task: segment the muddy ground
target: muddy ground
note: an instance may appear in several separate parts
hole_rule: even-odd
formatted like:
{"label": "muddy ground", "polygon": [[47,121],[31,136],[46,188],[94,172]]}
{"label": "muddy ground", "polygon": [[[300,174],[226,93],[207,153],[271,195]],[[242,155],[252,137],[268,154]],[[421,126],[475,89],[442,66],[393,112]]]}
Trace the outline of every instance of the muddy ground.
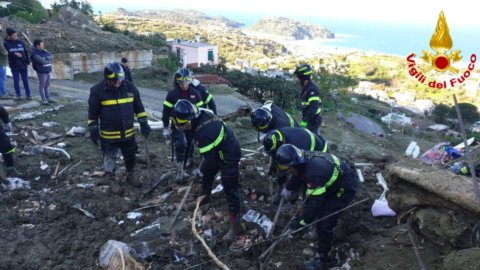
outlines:
{"label": "muddy ground", "polygon": [[[0,269],[99,269],[98,260],[101,246],[111,239],[123,242],[135,249],[138,261],[149,269],[216,269],[190,229],[191,210],[182,211],[178,223],[168,232],[170,221],[183,195],[185,184],[178,186],[169,176],[149,194],[143,195],[151,180],[156,181],[173,169],[170,146],[165,144],[159,131],[153,131],[148,142],[153,176],[149,179],[143,138],[137,135],[138,151],[136,173],[144,182],[144,188],[135,188],[125,184],[126,192],[123,196],[112,195],[108,185],[99,174],[102,170],[99,151],[90,141],[87,134],[64,135],[74,126],[86,127],[87,104],[70,99],[60,98],[61,108],[41,107],[32,110],[53,109],[33,119],[14,121],[18,149],[16,155],[17,168],[24,174],[23,179],[30,182],[30,189],[8,190],[5,183],[0,193],[0,210],[2,214],[0,221]],[[386,164],[399,158],[412,136],[397,134],[387,140],[360,133],[347,124],[337,119],[334,113],[325,115],[324,137],[329,141],[334,153],[355,162],[371,162],[376,165],[363,170],[365,179],[354,201],[369,200],[346,211],[339,223],[335,245],[331,253],[330,267],[335,269],[420,269],[408,234],[409,227],[405,219],[392,217],[373,218],[369,209],[382,190],[376,183],[375,173],[382,170]],[[247,233],[233,246],[222,242],[221,237],[228,229],[226,202],[221,191],[207,207],[201,207],[202,216],[198,230],[216,255],[231,269],[258,269],[257,258],[271,243],[265,242],[262,229],[252,223],[245,223]],[[269,184],[266,179],[267,161],[263,154],[254,154],[241,163],[241,194],[243,212],[253,209],[273,219],[276,208],[270,204]],[[456,258],[478,258],[478,249],[470,249],[466,252],[450,253],[458,248],[433,242],[414,231],[413,235],[422,260],[428,269],[480,269],[477,264],[466,264]],[[262,269],[302,269],[303,260],[312,253],[315,243],[310,233],[281,243]],[[245,149],[258,149],[260,144],[255,142],[257,134],[251,130],[248,118],[244,117],[230,123]],[[38,144],[55,146],[60,142],[65,143],[70,160],[63,155],[46,151],[39,153],[33,145]],[[297,208],[299,204],[289,205],[280,219],[275,235],[279,234]],[[157,206],[137,211],[143,216],[129,220],[128,214],[141,206]],[[56,139],[35,139],[32,130],[42,137],[54,133],[63,135]],[[119,159],[117,176],[123,180],[123,163]],[[435,143],[417,136],[416,140],[429,146]],[[256,242],[249,250],[238,250],[237,246],[243,247]],[[73,206],[77,204],[90,213],[91,217]],[[44,127],[45,122],[57,122],[51,127]],[[50,167],[42,171],[41,164],[45,163]],[[137,231],[153,224],[150,229]]]}

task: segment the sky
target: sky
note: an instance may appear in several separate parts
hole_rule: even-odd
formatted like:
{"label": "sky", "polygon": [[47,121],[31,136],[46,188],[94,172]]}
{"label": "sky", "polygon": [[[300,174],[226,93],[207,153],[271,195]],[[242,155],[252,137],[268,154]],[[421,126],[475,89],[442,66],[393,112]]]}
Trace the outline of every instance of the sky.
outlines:
{"label": "sky", "polygon": [[[100,11],[103,13],[116,10],[119,6],[131,11],[146,9],[192,9],[204,12],[210,15],[222,15],[228,18],[232,14],[239,13],[257,16],[282,16],[294,18],[300,18],[304,17],[347,20],[356,21],[368,21],[427,25],[437,21],[439,12],[443,10],[449,25],[480,27],[480,19],[476,5],[471,5],[476,1],[466,0],[341,0],[318,1],[306,0],[202,0],[185,0],[177,1],[155,0],[117,0],[113,1],[97,0],[89,0],[96,14]],[[44,7],[49,7],[55,0],[39,0]]]}

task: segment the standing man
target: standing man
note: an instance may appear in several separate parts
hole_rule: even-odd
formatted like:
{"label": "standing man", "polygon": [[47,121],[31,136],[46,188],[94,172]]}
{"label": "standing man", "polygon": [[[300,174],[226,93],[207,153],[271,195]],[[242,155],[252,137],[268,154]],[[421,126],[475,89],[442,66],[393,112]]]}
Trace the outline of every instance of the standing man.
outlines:
{"label": "standing man", "polygon": [[93,143],[98,146],[100,141],[104,156],[104,168],[106,177],[111,181],[111,188],[113,193],[118,194],[123,194],[123,189],[119,184],[115,175],[117,152],[120,149],[125,161],[126,173],[126,182],[135,187],[141,187],[141,182],[134,176],[135,158],[137,147],[135,139],[134,118],[136,116],[139,123],[142,135],[147,138],[151,130],[147,120],[147,116],[138,91],[136,87],[125,79],[124,71],[119,63],[111,62],[106,65],[104,69],[104,79],[95,85],[90,90],[89,103],[88,124],[90,132],[90,137]]}
{"label": "standing man", "polygon": [[33,69],[36,71],[39,82],[39,91],[43,104],[55,103],[56,101],[51,98],[50,89],[50,83],[51,79],[50,74],[52,70],[53,55],[44,49],[44,42],[40,39],[35,39],[33,45],[31,57]]}
{"label": "standing man", "polygon": [[317,134],[322,123],[321,108],[321,104],[320,93],[319,89],[311,79],[312,73],[312,69],[308,64],[303,64],[296,67],[294,74],[298,79],[303,89],[301,93],[302,104],[302,120],[300,124],[303,128],[307,128],[314,133]]}
{"label": "standing man", "polygon": [[251,121],[256,130],[260,132],[266,133],[271,130],[275,129],[279,129],[285,127],[300,127],[296,120],[295,120],[287,113],[283,111],[280,107],[273,103],[273,101],[267,100],[263,106],[254,110],[251,114]]}
{"label": "standing man", "polygon": [[7,177],[19,177],[20,173],[15,169],[14,165],[14,161],[13,154],[16,150],[16,147],[12,145],[10,139],[5,132],[11,132],[12,128],[12,125],[10,121],[8,113],[3,106],[0,106],[0,118],[4,123],[3,127],[0,127],[0,151],[2,155],[4,162],[4,166]]}
{"label": "standing man", "polygon": [[174,105],[172,120],[175,126],[179,130],[188,130],[192,132],[193,136],[203,160],[199,169],[199,175],[202,179],[202,195],[206,195],[201,203],[204,204],[210,201],[210,196],[214,181],[215,176],[219,170],[226,197],[228,203],[230,228],[226,235],[222,236],[224,241],[232,241],[240,233],[241,227],[239,189],[239,170],[238,165],[241,155],[240,145],[231,129],[227,127],[223,121],[207,110],[203,109],[199,109],[189,101],[181,99]]}
{"label": "standing man", "polygon": [[[2,46],[0,46],[0,98],[8,98],[9,96],[6,84],[6,78],[7,80],[6,72],[6,68],[8,64],[8,53],[2,43]],[[0,34],[3,26],[0,23]]]}
{"label": "standing man", "polygon": [[29,86],[28,77],[28,65],[30,64],[30,60],[28,52],[25,45],[22,41],[17,39],[17,32],[11,28],[6,29],[7,36],[4,41],[4,48],[8,51],[8,55],[9,65],[13,76],[14,88],[16,93],[17,99],[21,99],[21,94],[19,82],[21,76],[21,78],[25,89],[26,99],[31,100],[30,90]]}
{"label": "standing man", "polygon": [[319,219],[324,219],[316,223],[318,236],[317,252],[314,258],[305,262],[305,267],[310,270],[327,269],[327,259],[333,242],[335,230],[339,216],[338,214],[331,215],[347,206],[353,199],[356,193],[358,186],[358,179],[355,170],[344,161],[329,153],[317,153],[304,151],[290,144],[284,144],[277,151],[276,156],[276,160],[279,170],[287,172],[293,176],[282,192],[282,196],[288,201],[291,197],[294,190],[299,190],[302,186],[305,191],[305,199],[302,208],[295,218],[289,225],[289,229],[292,231],[299,229],[306,225]]}
{"label": "standing man", "polygon": [[[165,140],[170,141],[172,132],[169,127],[172,110],[176,102],[181,99],[187,100],[194,104],[198,107],[202,107],[204,103],[200,94],[192,85],[192,76],[190,70],[186,68],[181,68],[176,73],[174,77],[174,89],[168,92],[165,100],[163,104],[163,112],[162,119],[164,127],[163,134]],[[193,161],[191,157],[193,153],[192,149],[192,132],[188,130],[179,130],[172,126],[172,128],[174,135],[173,142],[175,145],[175,150],[177,166],[176,182],[184,182],[186,177],[188,176],[184,169],[184,164],[185,158],[189,167]]]}
{"label": "standing man", "polygon": [[130,69],[127,64],[128,61],[126,57],[122,57],[124,58],[121,58],[121,63],[123,70],[124,68],[125,76],[125,80],[126,80],[133,84],[133,82]]}

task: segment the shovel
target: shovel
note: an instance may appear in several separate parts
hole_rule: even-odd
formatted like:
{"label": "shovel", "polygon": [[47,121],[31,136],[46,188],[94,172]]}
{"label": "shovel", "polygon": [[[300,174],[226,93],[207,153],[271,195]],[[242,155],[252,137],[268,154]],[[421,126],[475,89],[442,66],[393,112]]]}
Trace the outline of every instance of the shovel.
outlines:
{"label": "shovel", "polygon": [[278,221],[280,215],[283,209],[284,203],[285,203],[285,199],[283,196],[281,199],[275,215],[273,223],[271,229],[267,235],[266,237],[267,239],[271,237],[275,229],[275,227]]}
{"label": "shovel", "polygon": [[144,145],[146,153],[147,168],[148,172],[148,178],[150,185],[150,189],[152,189],[153,183],[152,179],[151,178],[151,165],[149,151],[148,139],[145,136],[144,138]]}

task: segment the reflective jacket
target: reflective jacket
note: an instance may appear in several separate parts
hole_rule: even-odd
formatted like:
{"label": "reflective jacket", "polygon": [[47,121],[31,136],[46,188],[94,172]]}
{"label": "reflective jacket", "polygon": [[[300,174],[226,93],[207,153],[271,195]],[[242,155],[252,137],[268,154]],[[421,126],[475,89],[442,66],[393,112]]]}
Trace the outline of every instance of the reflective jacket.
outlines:
{"label": "reflective jacket", "polygon": [[209,92],[207,88],[201,84],[198,85],[193,87],[200,93],[203,103],[203,108],[206,108],[212,110],[214,114],[217,114],[217,111],[216,104],[212,96]]}
{"label": "reflective jacket", "polygon": [[310,79],[306,85],[305,85],[301,94],[302,106],[302,122],[304,122],[306,127],[306,123],[309,120],[314,120],[317,115],[321,113],[321,109],[320,104],[321,104],[320,93],[319,89]]}
{"label": "reflective jacket", "polygon": [[238,145],[238,142],[231,129],[227,127],[223,121],[212,113],[207,110],[201,109],[200,115],[192,121],[192,128],[194,136],[194,139],[200,154],[204,157],[204,163],[212,162],[220,160],[229,160],[233,156],[237,158],[236,154],[238,149],[232,149],[232,145]]}
{"label": "reflective jacket", "polygon": [[[23,41],[19,40],[18,39],[14,41],[7,38],[5,38],[4,42],[4,46],[5,48],[8,52],[8,57],[9,65],[11,69],[19,71],[25,69],[30,63],[30,61],[29,54]],[[23,56],[19,57],[14,54],[18,52],[22,54],[22,55]]]}
{"label": "reflective jacket", "polygon": [[90,89],[88,124],[91,125],[100,122],[100,135],[102,139],[112,142],[129,140],[135,138],[134,122],[135,117],[140,118],[147,116],[138,91],[136,87],[128,81],[124,80],[119,88],[115,89],[107,85],[104,79]]}
{"label": "reflective jacket", "polygon": [[36,48],[32,48],[32,56],[31,54],[32,66],[33,68],[36,72],[44,74],[49,73],[52,71],[52,67],[53,55],[47,51],[45,50],[41,50]]}
{"label": "reflective jacket", "polygon": [[176,102],[180,99],[184,99],[188,100],[193,104],[200,108],[204,105],[202,98],[199,92],[190,84],[189,88],[185,91],[181,90],[178,85],[175,84],[175,88],[167,93],[166,99],[163,103],[163,111],[162,120],[164,127],[168,127],[172,110]]}
{"label": "reflective jacket", "polygon": [[298,170],[300,175],[287,183],[287,189],[292,190],[298,190],[299,186],[304,185],[306,200],[304,204],[304,210],[302,215],[302,219],[305,223],[309,223],[313,221],[326,202],[325,200],[332,197],[341,198],[344,193],[352,194],[356,192],[358,185],[358,179],[354,170],[344,161],[329,153],[317,153],[307,152],[307,162],[299,166]]}
{"label": "reflective jacket", "polygon": [[278,106],[271,101],[266,101],[264,105],[261,107],[271,112],[272,118],[272,119],[269,124],[267,129],[263,130],[262,131],[266,133],[267,132],[274,129],[279,129],[285,127],[300,127],[297,121],[287,113],[284,111]]}

